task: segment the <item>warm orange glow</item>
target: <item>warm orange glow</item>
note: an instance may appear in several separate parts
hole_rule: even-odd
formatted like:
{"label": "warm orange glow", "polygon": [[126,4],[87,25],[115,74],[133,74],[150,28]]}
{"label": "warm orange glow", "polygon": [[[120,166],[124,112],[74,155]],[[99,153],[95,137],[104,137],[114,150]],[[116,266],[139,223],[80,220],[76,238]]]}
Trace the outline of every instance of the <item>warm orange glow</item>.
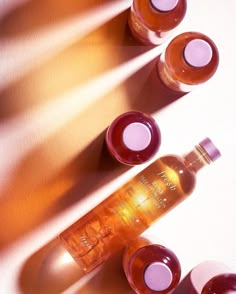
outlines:
{"label": "warm orange glow", "polygon": [[72,263],[72,264],[76,262],[74,260],[71,256],[66,250],[65,252],[64,252],[59,256],[58,257],[55,261],[55,262],[51,264],[51,269],[49,270],[54,271],[56,272],[59,271],[64,268],[68,266]]}
{"label": "warm orange glow", "polygon": [[28,35],[12,38],[0,39],[1,46],[0,89],[1,90],[20,77],[34,67],[46,61],[54,55],[62,51],[70,45],[79,40],[100,26],[107,22],[126,9],[131,5],[131,1],[127,0],[125,1],[112,1],[109,3],[104,4],[92,9],[85,13],[81,13],[68,19],[56,24]]}
{"label": "warm orange glow", "polygon": [[[161,49],[157,47],[113,69],[66,94],[60,97],[56,100],[45,104],[40,107],[24,113],[10,120],[5,122],[5,124],[0,126],[1,138],[1,158],[3,158],[3,162],[0,168],[1,183],[3,187],[5,179],[9,180],[10,176],[13,172],[15,167],[21,159],[35,147],[43,142],[50,136],[75,117],[84,111],[98,99],[126,80],[129,77],[157,56]],[[71,153],[67,150],[68,161],[75,155]],[[72,150],[75,152],[78,150]]]}
{"label": "warm orange glow", "polygon": [[6,15],[10,12],[23,4],[27,3],[30,0],[10,0],[6,1],[0,1],[0,19]]}

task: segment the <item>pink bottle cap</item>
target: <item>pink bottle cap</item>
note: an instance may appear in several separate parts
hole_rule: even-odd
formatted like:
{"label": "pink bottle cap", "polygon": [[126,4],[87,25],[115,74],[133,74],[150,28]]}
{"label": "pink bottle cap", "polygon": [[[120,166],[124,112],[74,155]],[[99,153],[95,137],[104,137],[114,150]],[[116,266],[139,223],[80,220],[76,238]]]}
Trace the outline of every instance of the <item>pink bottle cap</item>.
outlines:
{"label": "pink bottle cap", "polygon": [[151,3],[155,9],[165,12],[170,11],[174,9],[178,3],[179,0],[151,0]]}
{"label": "pink bottle cap", "polygon": [[121,163],[128,165],[134,165],[141,164],[151,159],[155,155],[159,148],[161,141],[161,136],[159,127],[156,122],[155,119],[147,114],[137,111],[129,111],[118,116],[111,124],[107,129],[105,138],[107,147],[109,152],[112,156]]}
{"label": "pink bottle cap", "polygon": [[169,287],[172,281],[172,273],[170,269],[164,263],[158,262],[154,262],[149,265],[146,269],[144,273],[144,280],[146,284],[151,290],[156,291],[163,291]]}
{"label": "pink bottle cap", "polygon": [[209,43],[204,40],[200,39],[193,39],[187,44],[184,50],[184,56],[186,60],[191,66],[198,67],[203,67],[205,66],[211,61],[213,53],[212,54],[212,49]]}
{"label": "pink bottle cap", "polygon": [[133,122],[135,123],[132,123],[127,126],[126,127],[123,132],[123,141],[127,148],[134,151],[140,151],[146,149],[149,144],[150,144],[151,138],[151,133],[148,127],[142,123],[138,122]]}
{"label": "pink bottle cap", "polygon": [[206,138],[200,142],[199,145],[205,150],[212,161],[214,161],[220,157],[221,155],[220,151],[217,148],[214,144],[209,138]]}

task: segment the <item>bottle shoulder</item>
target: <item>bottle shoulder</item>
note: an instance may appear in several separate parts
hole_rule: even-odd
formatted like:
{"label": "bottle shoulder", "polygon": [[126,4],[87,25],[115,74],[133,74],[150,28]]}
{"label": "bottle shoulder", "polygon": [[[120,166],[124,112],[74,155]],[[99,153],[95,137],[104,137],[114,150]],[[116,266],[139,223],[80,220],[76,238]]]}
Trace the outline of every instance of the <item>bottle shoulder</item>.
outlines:
{"label": "bottle shoulder", "polygon": [[150,29],[156,32],[162,31],[166,31],[171,30],[179,24],[183,19],[186,13],[187,7],[187,1],[185,0],[178,1],[178,3],[175,8],[169,11],[164,12],[160,10],[154,8],[152,1],[148,0],[135,0],[134,2],[133,0],[132,10],[139,19]]}

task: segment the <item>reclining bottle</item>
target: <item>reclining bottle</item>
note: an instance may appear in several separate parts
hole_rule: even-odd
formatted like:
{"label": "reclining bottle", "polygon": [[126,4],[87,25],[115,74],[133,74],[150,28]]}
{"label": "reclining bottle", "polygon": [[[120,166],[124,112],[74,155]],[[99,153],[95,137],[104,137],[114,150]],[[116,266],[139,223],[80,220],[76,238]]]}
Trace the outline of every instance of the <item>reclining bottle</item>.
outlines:
{"label": "reclining bottle", "polygon": [[86,273],[91,271],[108,259],[115,253],[125,247],[128,242],[136,238],[158,219],[173,208],[187,197],[193,190],[195,186],[195,177],[197,172],[204,166],[215,160],[220,156],[220,152],[209,138],[206,138],[197,145],[193,150],[183,157],[172,155],[164,156],[158,159],[138,174],[132,179],[97,206],[63,232],[59,236],[65,247],[82,269]]}

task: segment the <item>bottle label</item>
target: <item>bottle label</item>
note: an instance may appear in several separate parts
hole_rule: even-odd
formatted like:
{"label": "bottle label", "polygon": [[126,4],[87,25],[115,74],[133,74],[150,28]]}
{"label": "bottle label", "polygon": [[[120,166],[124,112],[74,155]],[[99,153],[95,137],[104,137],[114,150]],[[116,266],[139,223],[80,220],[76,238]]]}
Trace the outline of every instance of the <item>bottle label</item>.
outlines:
{"label": "bottle label", "polygon": [[97,246],[101,239],[105,238],[112,234],[112,227],[105,225],[104,226],[99,228],[99,231],[96,231],[96,228],[93,228],[93,224],[90,224],[90,226],[87,226],[85,230],[85,233],[79,237],[80,241],[78,244],[77,249],[77,254],[79,257],[83,257],[86,255]]}
{"label": "bottle label", "polygon": [[159,168],[159,164],[154,163],[135,177],[129,182],[88,213],[59,236],[66,244],[68,250],[82,266],[86,272],[90,271],[99,264],[106,260],[115,252],[119,250],[126,245],[127,241],[135,238],[141,234],[155,221],[172,207],[178,203],[182,196],[181,191],[177,186],[178,180],[176,173],[170,169],[170,171],[163,170]]}

